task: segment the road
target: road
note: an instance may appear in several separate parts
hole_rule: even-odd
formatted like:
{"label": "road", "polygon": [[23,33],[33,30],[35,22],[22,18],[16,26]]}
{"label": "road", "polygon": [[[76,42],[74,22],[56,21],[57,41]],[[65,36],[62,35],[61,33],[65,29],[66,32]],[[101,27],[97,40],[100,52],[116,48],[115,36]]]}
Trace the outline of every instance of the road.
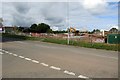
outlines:
{"label": "road", "polygon": [[2,65],[3,75],[2,73],[3,78],[117,78],[118,76],[118,52],[112,51],[103,50],[93,49],[78,47],[64,45],[49,43],[42,42],[36,41],[17,41],[13,40],[15,41],[10,41],[2,42],[2,54]]}

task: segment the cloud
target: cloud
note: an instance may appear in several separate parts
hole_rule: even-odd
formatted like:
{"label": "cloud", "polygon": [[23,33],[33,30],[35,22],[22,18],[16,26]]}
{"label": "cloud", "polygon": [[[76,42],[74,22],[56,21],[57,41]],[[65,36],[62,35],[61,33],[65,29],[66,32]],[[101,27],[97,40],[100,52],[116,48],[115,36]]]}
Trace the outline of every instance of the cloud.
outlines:
{"label": "cloud", "polygon": [[45,20],[49,23],[54,26],[56,25],[59,26],[64,25],[65,19],[66,19],[67,11],[67,7],[66,3],[50,3],[50,4],[46,6],[48,7],[45,6],[42,10],[42,15],[43,15]]}
{"label": "cloud", "polygon": [[83,6],[88,9],[93,9],[99,6],[100,7],[106,5],[106,4],[105,0],[97,0],[93,1],[89,0],[84,0],[83,2]]}
{"label": "cloud", "polygon": [[18,2],[20,3],[15,2],[13,3],[12,3],[17,12],[19,12],[21,14],[26,14],[28,11],[29,13],[29,11],[31,7],[28,3]]}
{"label": "cloud", "polygon": [[[67,8],[66,3],[28,3],[24,2],[16,3],[18,2],[15,2],[11,3],[4,3],[4,9],[3,7],[4,11],[3,10],[4,14],[5,12],[4,17],[8,23],[10,21],[12,24],[20,26],[26,26],[24,27],[28,26],[28,27],[33,23],[39,23],[44,22],[49,24],[53,26],[59,26],[59,27],[64,25],[64,23],[66,16]],[[7,6],[8,4],[9,6],[9,7]],[[9,21],[7,20],[10,19]]]}
{"label": "cloud", "polygon": [[0,1],[0,19],[2,16],[2,3]]}
{"label": "cloud", "polygon": [[13,24],[16,25],[20,26],[29,27],[33,21],[32,22],[32,18],[27,17],[23,15],[17,14],[16,13],[14,17],[13,15]]}
{"label": "cloud", "polygon": [[93,14],[97,14],[95,15],[99,14],[104,13],[107,11],[108,2],[107,4],[106,0],[97,0],[93,1],[89,0],[85,0],[81,3],[83,6],[83,7]]}
{"label": "cloud", "polygon": [[25,27],[30,26],[30,25],[32,22],[32,17],[31,19],[28,15],[27,17],[27,13],[28,13],[30,9],[29,5],[28,5],[25,3],[19,3],[13,2],[15,3],[5,3],[3,4],[5,8],[3,8],[3,16],[5,20],[4,22],[8,22],[4,24],[8,25],[12,24],[10,25],[24,26]]}
{"label": "cloud", "polygon": [[[70,12],[71,10],[70,15],[70,25],[77,28],[78,29],[83,28],[81,27],[85,27],[90,30],[90,29],[92,30],[94,28],[103,29],[107,29],[110,25],[113,26],[111,25],[116,25],[118,24],[117,19],[118,21],[117,17],[118,19],[118,14],[117,7],[113,9],[113,4],[114,6],[118,4],[115,3],[111,4],[112,3],[107,3],[107,8],[104,13],[99,12],[102,10],[100,8],[100,11],[98,7],[98,10],[94,12],[90,11],[91,10],[93,9],[89,9],[89,10],[84,8],[83,5],[79,5],[79,3],[72,3],[71,2],[70,7],[71,5],[70,10],[71,8]],[[95,8],[97,9],[96,6]],[[110,4],[112,5],[109,5]],[[103,8],[104,10],[104,7]]]}
{"label": "cloud", "polygon": [[[8,2],[6,3],[7,2],[3,3],[3,17],[5,21],[4,20],[4,25],[16,25],[21,26],[30,27],[31,24],[36,23],[40,23],[44,22],[50,25],[51,26],[59,27],[59,29],[67,29],[65,28],[72,26],[77,28],[78,29],[82,27],[87,27],[88,29],[99,28],[106,28],[105,26],[109,24],[110,25],[116,25],[117,23],[117,21],[115,17],[117,17],[117,4],[110,4],[106,2],[102,3],[102,2],[95,3],[91,5],[87,5],[87,1],[85,4],[80,2],[70,2],[68,7],[68,3],[64,2]],[[69,26],[67,24],[66,20],[68,17]]]}
{"label": "cloud", "polygon": [[[2,0],[2,2],[68,2],[68,0]],[[69,0],[69,2],[83,2],[85,0]],[[119,0],[106,0],[106,2],[119,2]],[[96,0],[94,0],[94,1],[95,1]]]}

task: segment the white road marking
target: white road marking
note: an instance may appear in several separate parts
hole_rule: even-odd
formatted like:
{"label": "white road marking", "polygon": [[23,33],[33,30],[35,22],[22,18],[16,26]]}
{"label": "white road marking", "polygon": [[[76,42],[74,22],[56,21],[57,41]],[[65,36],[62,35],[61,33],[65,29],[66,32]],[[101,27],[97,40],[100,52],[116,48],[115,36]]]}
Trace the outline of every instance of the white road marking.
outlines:
{"label": "white road marking", "polygon": [[75,76],[75,73],[67,71],[66,69],[64,72],[64,73]]}
{"label": "white road marking", "polygon": [[3,50],[1,49],[0,49],[1,52]]}
{"label": "white road marking", "polygon": [[13,56],[19,56],[17,54],[13,54]]}
{"label": "white road marking", "polygon": [[8,51],[4,51],[6,53],[10,53]]}
{"label": "white road marking", "polygon": [[1,55],[5,53],[0,52]]}
{"label": "white road marking", "polygon": [[26,57],[20,56],[18,57],[20,58],[24,58]]}
{"label": "white road marking", "polygon": [[24,58],[29,61],[33,59],[28,58]]}
{"label": "white road marking", "polygon": [[4,51],[6,50],[1,50]]}
{"label": "white road marking", "polygon": [[36,60],[32,60],[32,62],[37,63],[38,63],[40,62]]}
{"label": "white road marking", "polygon": [[7,53],[10,54],[14,54],[12,53]]}
{"label": "white road marking", "polygon": [[79,75],[78,78],[81,78],[88,79],[88,77],[81,75]]}
{"label": "white road marking", "polygon": [[[24,56],[19,56],[16,54],[11,53],[7,51],[0,49],[1,50],[5,52],[5,53],[12,54],[14,56],[18,56],[20,58],[25,58],[25,61],[26,60],[30,61],[30,60],[35,63],[39,63],[40,62],[36,60],[33,60],[29,58],[26,58]],[[76,76],[76,74],[72,72],[65,70],[64,73],[71,75]],[[59,70],[60,72],[61,68],[53,66],[50,66],[51,70],[52,69]],[[78,78],[90,79],[88,77],[81,75],[79,75]],[[49,66],[48,64],[44,63],[40,63],[41,64],[44,66],[47,66],[45,67]],[[1,52],[0,52],[0,54],[5,54]]]}
{"label": "white road marking", "polygon": [[57,70],[61,70],[62,69],[54,66],[50,66],[50,68]]}
{"label": "white road marking", "polygon": [[49,65],[45,63],[41,63],[42,65],[48,67],[46,66],[50,66]]}

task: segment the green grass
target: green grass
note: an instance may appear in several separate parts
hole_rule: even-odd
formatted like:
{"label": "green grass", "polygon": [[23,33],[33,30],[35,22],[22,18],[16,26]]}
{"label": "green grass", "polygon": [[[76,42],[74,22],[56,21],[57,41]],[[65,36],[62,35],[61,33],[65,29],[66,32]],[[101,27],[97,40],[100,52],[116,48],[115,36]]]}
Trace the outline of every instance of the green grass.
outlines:
{"label": "green grass", "polygon": [[40,38],[36,37],[32,37],[20,35],[16,35],[5,33],[4,34],[3,32],[2,37],[14,38],[24,40],[40,40]]}
{"label": "green grass", "polygon": [[71,41],[73,42],[69,44],[71,45],[83,47],[89,48],[102,49],[109,50],[118,51],[118,45],[114,45],[103,43],[91,43],[87,42],[75,41]]}
{"label": "green grass", "polygon": [[[80,41],[70,41],[70,44],[68,45],[75,46],[84,47],[89,48],[102,49],[116,51],[118,51],[118,45],[109,44],[101,43],[91,43]],[[46,38],[32,37],[18,35],[4,34],[3,33],[2,37],[16,38],[18,39],[27,40],[33,40],[34,41],[35,40],[44,42],[48,42],[52,43],[61,44],[67,45],[67,40],[59,39],[50,38]]]}

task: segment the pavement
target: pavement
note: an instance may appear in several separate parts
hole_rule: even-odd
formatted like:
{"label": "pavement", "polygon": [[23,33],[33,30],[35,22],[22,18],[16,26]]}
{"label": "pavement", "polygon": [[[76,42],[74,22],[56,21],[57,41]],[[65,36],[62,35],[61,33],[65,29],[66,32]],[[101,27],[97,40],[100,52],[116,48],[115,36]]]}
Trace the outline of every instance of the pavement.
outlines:
{"label": "pavement", "polygon": [[57,44],[43,42],[37,41],[32,41],[12,40],[8,41],[10,40],[5,41],[3,40],[0,44],[2,44],[2,49],[0,49],[0,55],[2,55],[2,77],[5,78],[118,78],[118,52],[114,51],[111,51],[94,49],[79,47],[70,46]]}

